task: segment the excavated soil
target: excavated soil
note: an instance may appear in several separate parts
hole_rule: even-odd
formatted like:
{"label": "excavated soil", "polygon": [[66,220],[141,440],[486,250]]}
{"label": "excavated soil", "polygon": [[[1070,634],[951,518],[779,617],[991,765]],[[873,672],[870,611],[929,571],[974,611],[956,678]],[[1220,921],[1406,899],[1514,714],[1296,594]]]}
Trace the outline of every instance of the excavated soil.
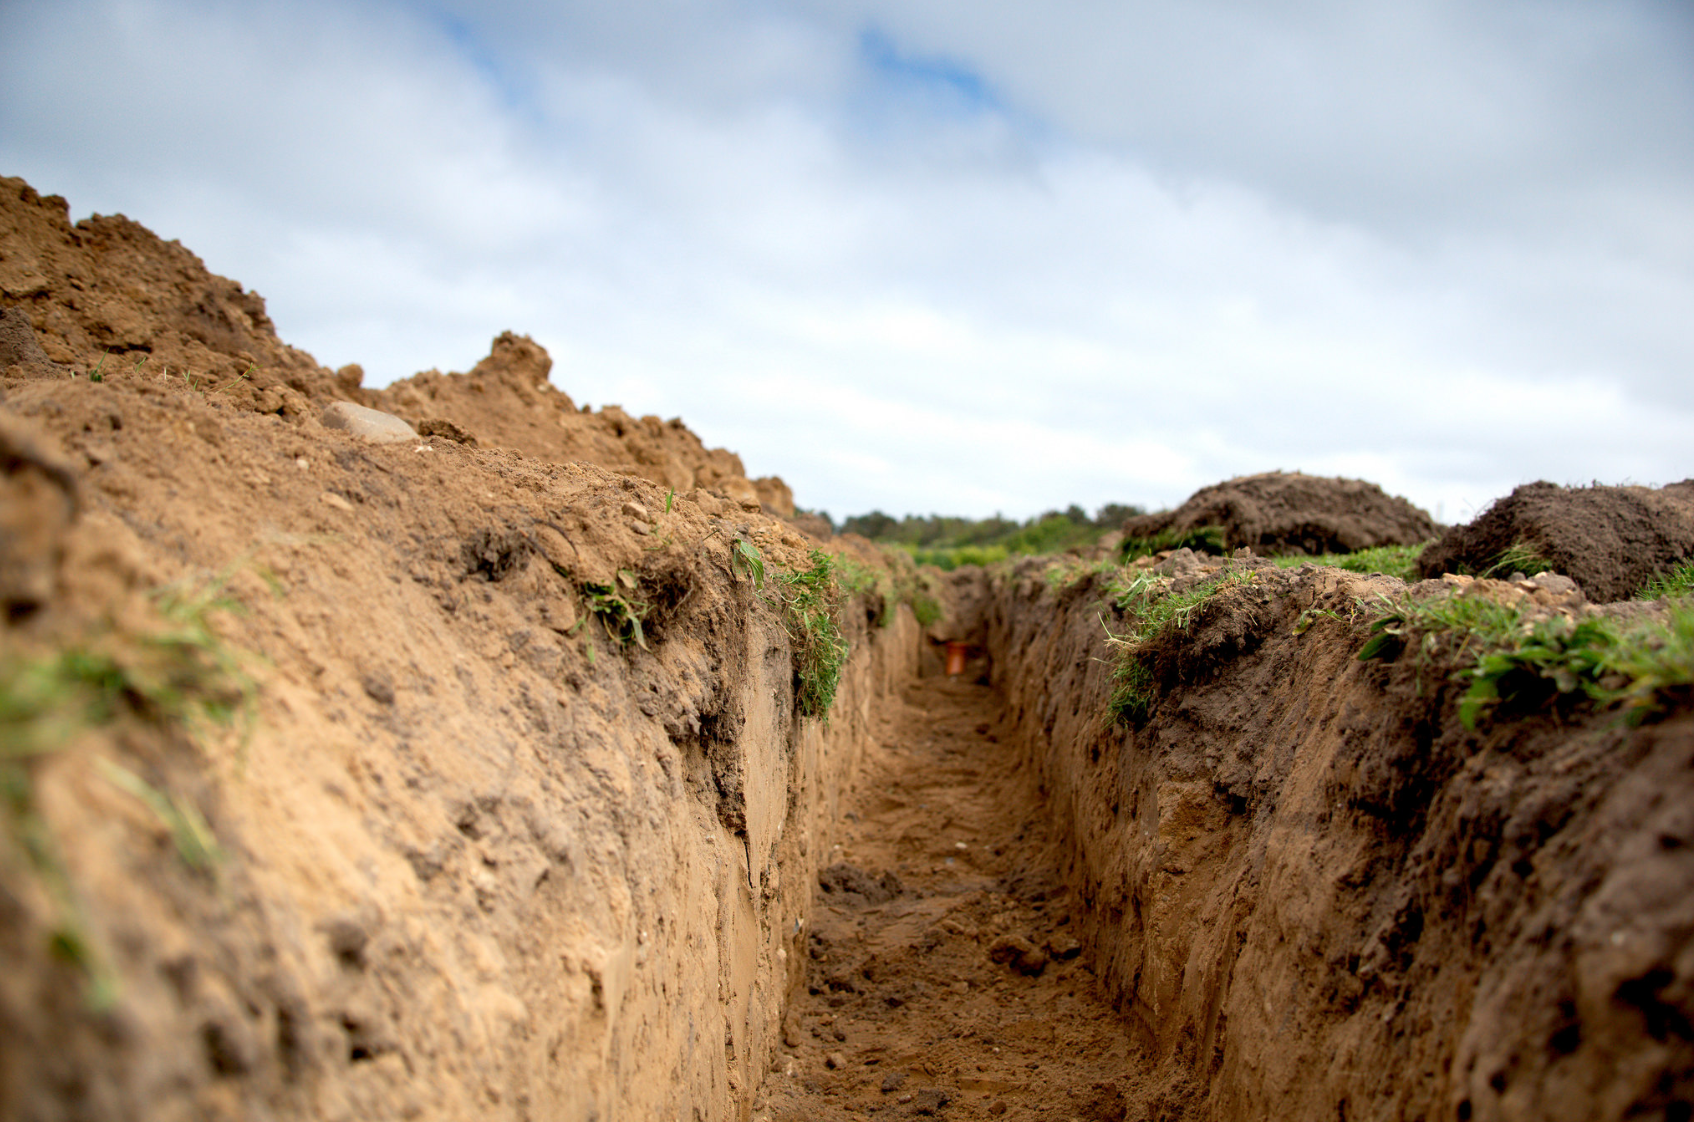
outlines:
{"label": "excavated soil", "polygon": [[1419,556],[1419,571],[1431,578],[1447,572],[1506,575],[1522,561],[1512,561],[1513,551],[1531,553],[1576,582],[1596,602],[1621,601],[1637,594],[1649,581],[1694,557],[1694,479],[1662,488],[1594,486],[1570,489],[1546,482],[1526,483],[1492,504],[1469,524],[1451,528]]}
{"label": "excavated soil", "polygon": [[[121,216],[70,223],[64,201],[0,180],[0,730],[0,1117],[24,1119],[816,1119],[869,1117],[1152,1119],[1667,1119],[1694,1117],[1694,703],[1673,681],[1643,722],[1543,683],[1468,726],[1458,717],[1465,649],[1420,641],[1359,661],[1381,598],[1487,598],[1539,620],[1662,617],[1665,604],[1593,605],[1564,578],[1421,582],[1175,552],[1132,574],[1070,559],[926,576],[945,615],[925,628],[893,592],[913,576],[850,536],[829,542],[861,565],[859,591],[835,606],[848,653],[827,722],[802,710],[806,642],[784,574],[807,571],[818,543],[788,522],[793,496],[674,422],[576,408],[533,341],[507,332],[468,374],[426,373],[378,392],[278,341],[258,297]],[[1273,474],[1210,487],[1149,531],[1223,525],[1228,545],[1315,553],[1431,537],[1427,517],[1365,483]],[[1112,719],[1130,575],[1210,594],[1140,648],[1146,706]],[[326,423],[346,403],[383,408],[414,427],[381,444]],[[967,673],[944,676],[941,643],[966,645]]]}
{"label": "excavated soil", "polygon": [[1375,484],[1359,480],[1308,476],[1300,473],[1271,472],[1237,478],[1202,488],[1174,510],[1133,517],[1124,522],[1125,538],[1151,540],[1163,535],[1187,535],[1208,527],[1221,527],[1225,553],[1245,547],[1264,555],[1346,553],[1377,546],[1418,544],[1435,536],[1438,528],[1428,514],[1401,498],[1388,496]]}

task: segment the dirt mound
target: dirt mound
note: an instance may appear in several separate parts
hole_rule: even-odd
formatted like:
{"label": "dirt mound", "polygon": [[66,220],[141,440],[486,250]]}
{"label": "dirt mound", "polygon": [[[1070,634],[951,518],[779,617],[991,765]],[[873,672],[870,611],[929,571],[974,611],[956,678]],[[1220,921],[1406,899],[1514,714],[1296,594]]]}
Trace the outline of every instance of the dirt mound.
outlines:
{"label": "dirt mound", "polygon": [[238,408],[304,419],[336,399],[377,407],[427,424],[420,433],[507,447],[548,463],[587,462],[683,491],[699,487],[787,518],[795,513],[791,490],[777,477],[749,480],[738,455],[708,447],[679,420],[633,419],[614,405],[597,413],[581,412],[547,381],[551,360],[535,342],[508,332],[496,338],[491,354],[466,375],[421,374],[383,390],[362,390],[363,369],[353,364],[332,373],[304,352],[281,342],[258,294],[208,271],[199,257],[123,216],[93,216],[72,225],[64,198],[41,195],[20,178],[0,178],[0,359],[0,375],[13,384],[30,377],[96,376],[105,383],[143,382],[214,394]]}
{"label": "dirt mound", "polygon": [[749,480],[739,456],[722,449],[710,449],[676,417],[666,422],[653,415],[634,419],[615,404],[594,412],[577,408],[570,397],[549,382],[552,360],[544,349],[528,337],[505,332],[494,340],[490,354],[465,374],[429,371],[362,395],[365,403],[413,420],[422,431],[433,431],[444,421],[458,431],[446,435],[519,451],[532,458],[555,463],[582,461],[640,477],[680,492],[698,487],[715,491],[750,507],[786,517],[794,515],[793,493],[778,477]]}
{"label": "dirt mound", "polygon": [[1635,486],[1568,488],[1542,481],[1524,485],[1492,504],[1469,524],[1450,528],[1419,557],[1419,571],[1428,578],[1449,572],[1508,576],[1511,571],[1549,568],[1575,580],[1591,600],[1602,603],[1628,599],[1650,580],[1694,556],[1694,479],[1658,489]]}
{"label": "dirt mound", "polygon": [[[65,198],[41,195],[19,178],[0,178],[0,302],[27,312],[45,358],[85,375],[97,370],[103,380],[116,381],[135,376],[175,379],[186,388],[219,389],[232,400],[253,408],[268,390],[279,412],[284,390],[325,402],[339,397],[333,373],[278,339],[262,298],[231,280],[211,274],[200,259],[177,242],[166,242],[123,215],[90,217],[72,225]],[[67,372],[36,366],[30,373],[58,377]]]}
{"label": "dirt mound", "polygon": [[[1438,528],[1426,512],[1368,482],[1279,472],[1240,477],[1200,489],[1176,510],[1132,517],[1124,523],[1125,538],[1154,544],[1159,548],[1177,545],[1207,546],[1214,552],[1229,552],[1246,546],[1263,555],[1346,553],[1375,546],[1416,544],[1434,537]],[[1217,533],[1204,533],[1215,526]]]}

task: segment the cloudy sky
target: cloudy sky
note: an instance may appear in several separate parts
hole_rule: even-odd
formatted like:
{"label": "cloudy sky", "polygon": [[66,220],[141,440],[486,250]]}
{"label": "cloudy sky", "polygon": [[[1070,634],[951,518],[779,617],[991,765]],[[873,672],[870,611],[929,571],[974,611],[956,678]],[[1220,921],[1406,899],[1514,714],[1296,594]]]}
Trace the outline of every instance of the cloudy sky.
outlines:
{"label": "cloudy sky", "polygon": [[752,474],[781,473],[809,508],[1026,515],[1067,503],[1173,505],[1209,481],[1274,468],[1370,478],[1455,522],[1522,481],[1661,483],[1694,475],[1694,7],[1682,0],[1074,0],[1038,4],[983,0],[669,0],[586,3],[365,0],[0,0],[0,170],[70,199],[73,214],[124,212],[265,295],[281,335],[330,366],[359,361],[377,385],[422,369],[468,370],[503,328],[531,334],[555,356],[554,382],[580,402],[684,418],[709,443],[739,450]]}

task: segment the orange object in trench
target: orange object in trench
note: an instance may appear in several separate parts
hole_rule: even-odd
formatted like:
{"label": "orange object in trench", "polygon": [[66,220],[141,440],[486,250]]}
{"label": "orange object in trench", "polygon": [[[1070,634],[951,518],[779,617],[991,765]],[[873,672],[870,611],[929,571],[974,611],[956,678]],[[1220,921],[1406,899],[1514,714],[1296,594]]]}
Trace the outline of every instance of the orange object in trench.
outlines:
{"label": "orange object in trench", "polygon": [[956,676],[964,672],[967,654],[969,647],[967,643],[950,641],[946,643],[946,673],[950,676]]}

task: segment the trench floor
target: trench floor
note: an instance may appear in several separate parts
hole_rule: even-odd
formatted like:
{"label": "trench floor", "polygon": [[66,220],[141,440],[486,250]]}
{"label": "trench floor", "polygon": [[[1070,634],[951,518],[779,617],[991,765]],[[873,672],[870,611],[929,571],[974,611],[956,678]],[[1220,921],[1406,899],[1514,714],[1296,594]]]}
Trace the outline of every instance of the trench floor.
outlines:
{"label": "trench floor", "polygon": [[995,689],[965,680],[931,677],[914,680],[884,715],[884,729],[845,805],[841,842],[816,888],[806,976],[785,1017],[782,1045],[754,1108],[756,1122],[822,1122],[852,1118],[1059,1119],[1117,1122],[1124,1119],[1135,1052],[1121,1020],[1104,998],[1073,930],[1072,909],[1058,873],[1058,852],[1044,801],[1015,770],[999,721],[1003,701]]}

